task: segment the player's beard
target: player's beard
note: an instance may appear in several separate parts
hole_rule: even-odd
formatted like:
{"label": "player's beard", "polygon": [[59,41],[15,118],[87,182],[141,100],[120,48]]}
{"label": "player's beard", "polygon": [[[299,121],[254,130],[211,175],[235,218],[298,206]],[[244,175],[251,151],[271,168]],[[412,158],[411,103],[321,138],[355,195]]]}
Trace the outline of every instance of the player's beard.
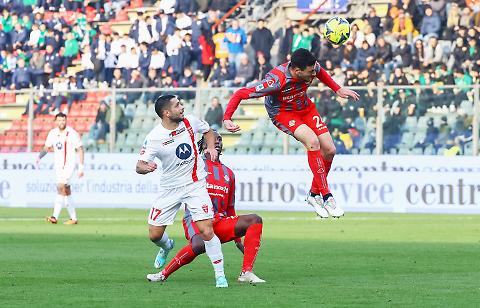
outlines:
{"label": "player's beard", "polygon": [[172,122],[179,123],[183,121],[184,120],[184,116],[185,115],[181,114],[175,117],[171,117],[170,119]]}

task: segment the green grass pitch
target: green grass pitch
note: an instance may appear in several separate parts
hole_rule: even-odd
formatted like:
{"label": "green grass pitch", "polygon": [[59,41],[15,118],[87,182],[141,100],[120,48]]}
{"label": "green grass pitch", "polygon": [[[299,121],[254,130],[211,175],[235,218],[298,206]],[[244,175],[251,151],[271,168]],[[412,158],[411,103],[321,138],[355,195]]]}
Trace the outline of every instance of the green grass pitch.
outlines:
{"label": "green grass pitch", "polygon": [[[223,245],[226,272],[231,286],[227,289],[215,289],[213,271],[205,255],[201,256],[190,265],[179,270],[164,284],[147,282],[144,275],[154,271],[153,262],[157,249],[147,239],[146,210],[108,209],[78,209],[80,225],[72,226],[47,224],[42,218],[51,213],[51,209],[20,209],[0,208],[0,307],[182,307],[186,306],[229,307],[360,307],[480,307],[480,216],[468,215],[380,214],[351,213],[339,220],[316,221],[311,213],[284,213],[258,212],[264,219],[264,230],[261,248],[254,271],[268,282],[263,285],[245,285],[235,282],[240,270],[242,258],[232,242]],[[177,243],[174,253],[186,243],[181,225],[178,220],[168,231]],[[61,220],[68,214],[63,210]]]}

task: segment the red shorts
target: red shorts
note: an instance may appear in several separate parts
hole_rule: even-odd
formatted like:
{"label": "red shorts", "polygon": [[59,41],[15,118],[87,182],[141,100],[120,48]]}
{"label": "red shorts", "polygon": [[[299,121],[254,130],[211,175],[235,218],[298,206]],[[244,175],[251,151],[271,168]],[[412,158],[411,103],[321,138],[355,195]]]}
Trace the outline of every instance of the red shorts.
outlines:
{"label": "red shorts", "polygon": [[[231,216],[218,219],[214,220],[213,224],[214,232],[222,243],[228,242],[233,240],[238,237],[235,234],[235,226],[239,218],[238,216]],[[186,238],[189,242],[193,236],[200,233],[194,221],[183,219],[183,224]]]}
{"label": "red shorts", "polygon": [[313,130],[317,136],[329,132],[327,127],[323,121],[316,108],[314,104],[310,104],[310,107],[304,110],[296,111],[282,111],[277,114],[274,118],[271,118],[273,124],[280,130],[288,134],[293,136],[295,131],[300,125],[305,124]]}

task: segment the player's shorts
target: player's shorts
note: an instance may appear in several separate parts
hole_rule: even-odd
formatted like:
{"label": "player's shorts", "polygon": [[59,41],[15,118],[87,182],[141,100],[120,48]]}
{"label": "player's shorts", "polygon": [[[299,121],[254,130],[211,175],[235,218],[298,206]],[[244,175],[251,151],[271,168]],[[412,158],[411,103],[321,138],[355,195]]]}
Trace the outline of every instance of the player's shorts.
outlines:
{"label": "player's shorts", "polygon": [[191,213],[193,221],[209,219],[213,218],[214,213],[212,203],[206,188],[206,180],[201,180],[185,186],[177,188],[163,190],[154,203],[149,213],[148,224],[155,226],[159,226],[172,225],[176,215],[180,207],[185,204]]}
{"label": "player's shorts", "polygon": [[289,135],[294,136],[294,132],[300,125],[305,124],[313,130],[317,136],[324,134],[329,132],[327,127],[323,121],[316,108],[314,104],[310,104],[310,107],[304,110],[296,111],[282,111],[278,113],[275,117],[271,118],[272,123],[280,130]]}
{"label": "player's shorts", "polygon": [[56,177],[57,179],[56,183],[61,184],[70,185],[72,179],[74,174],[75,169],[57,169],[56,172]]}
{"label": "player's shorts", "polygon": [[[238,237],[235,234],[235,226],[240,216],[228,216],[214,221],[213,224],[214,233],[215,233],[222,243],[228,242],[233,240]],[[183,219],[183,224],[186,240],[190,241],[193,236],[200,233],[194,221],[192,221],[192,217],[188,216]]]}

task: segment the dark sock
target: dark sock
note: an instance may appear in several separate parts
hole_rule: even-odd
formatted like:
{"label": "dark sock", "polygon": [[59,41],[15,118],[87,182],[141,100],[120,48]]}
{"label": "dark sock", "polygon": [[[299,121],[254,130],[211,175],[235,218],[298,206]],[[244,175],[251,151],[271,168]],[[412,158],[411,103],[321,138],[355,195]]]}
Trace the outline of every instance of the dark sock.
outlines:
{"label": "dark sock", "polygon": [[326,201],[329,197],[333,197],[333,196],[331,193],[327,193],[329,194],[325,194],[323,197],[323,200]]}
{"label": "dark sock", "polygon": [[321,194],[315,193],[314,193],[310,191],[309,195],[313,197],[320,195]]}

